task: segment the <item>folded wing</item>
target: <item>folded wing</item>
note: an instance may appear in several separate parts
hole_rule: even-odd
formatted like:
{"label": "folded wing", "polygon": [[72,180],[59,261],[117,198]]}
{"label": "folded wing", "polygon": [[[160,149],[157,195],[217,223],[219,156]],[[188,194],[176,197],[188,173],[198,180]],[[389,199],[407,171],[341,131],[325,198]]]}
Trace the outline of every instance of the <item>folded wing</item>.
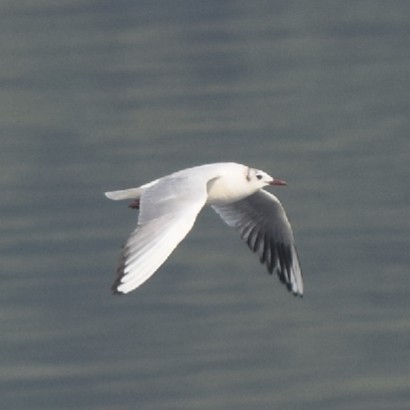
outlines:
{"label": "folded wing", "polygon": [[303,296],[303,279],[291,227],[281,203],[275,196],[264,190],[259,190],[254,194],[231,204],[213,205],[212,207],[228,225],[236,229],[252,251],[258,254],[261,262],[266,265],[269,273],[276,272],[281,282],[285,284],[288,290],[297,295]]}

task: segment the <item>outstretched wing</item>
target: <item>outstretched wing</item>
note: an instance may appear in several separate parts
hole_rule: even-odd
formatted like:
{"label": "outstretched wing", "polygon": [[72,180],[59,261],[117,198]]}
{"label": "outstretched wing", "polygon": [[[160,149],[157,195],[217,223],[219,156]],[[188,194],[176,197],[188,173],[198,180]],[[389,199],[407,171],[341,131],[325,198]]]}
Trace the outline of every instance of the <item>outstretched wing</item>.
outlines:
{"label": "outstretched wing", "polygon": [[259,190],[254,194],[231,204],[213,205],[212,207],[228,225],[239,231],[242,239],[246,242],[250,249],[258,254],[260,261],[266,265],[270,273],[276,272],[289,291],[296,295],[303,296],[303,279],[291,227],[281,203],[275,196],[264,190]]}
{"label": "outstretched wing", "polygon": [[112,287],[113,293],[128,293],[142,284],[160,267],[191,229],[198,214],[204,205],[207,198],[206,181],[189,178],[182,176],[170,178],[166,177],[144,190],[140,200],[140,212],[137,226],[124,246],[120,265],[117,270],[118,276]]}

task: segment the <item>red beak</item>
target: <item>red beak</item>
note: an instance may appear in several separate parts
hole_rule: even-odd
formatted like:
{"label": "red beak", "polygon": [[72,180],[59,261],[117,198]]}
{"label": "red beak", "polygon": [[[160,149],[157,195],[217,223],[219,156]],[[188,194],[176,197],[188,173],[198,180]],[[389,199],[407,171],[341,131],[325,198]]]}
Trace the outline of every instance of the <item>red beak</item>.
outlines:
{"label": "red beak", "polygon": [[284,181],[279,179],[274,179],[268,184],[272,185],[285,186],[288,184]]}

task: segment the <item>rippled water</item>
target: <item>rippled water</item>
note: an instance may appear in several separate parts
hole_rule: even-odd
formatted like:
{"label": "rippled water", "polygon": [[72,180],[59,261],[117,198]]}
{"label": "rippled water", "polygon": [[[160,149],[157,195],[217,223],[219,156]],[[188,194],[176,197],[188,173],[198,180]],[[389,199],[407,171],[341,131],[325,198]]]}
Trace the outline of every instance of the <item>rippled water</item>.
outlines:
{"label": "rippled water", "polygon": [[[410,400],[409,163],[410,4],[404,1],[308,2],[257,1],[157,2],[131,1],[40,1],[0,2],[0,43],[1,215],[0,255],[2,271],[0,396],[6,409],[310,409],[314,410],[407,409]],[[154,277],[142,287],[126,297],[112,297],[109,291],[121,245],[136,223],[136,213],[103,198],[103,191],[134,186],[190,165],[229,160],[253,165],[289,182],[289,187],[275,191],[285,205],[294,228],[305,276],[306,294],[302,300],[290,296],[275,278],[270,277],[236,236],[212,211],[204,210],[191,234]]]}

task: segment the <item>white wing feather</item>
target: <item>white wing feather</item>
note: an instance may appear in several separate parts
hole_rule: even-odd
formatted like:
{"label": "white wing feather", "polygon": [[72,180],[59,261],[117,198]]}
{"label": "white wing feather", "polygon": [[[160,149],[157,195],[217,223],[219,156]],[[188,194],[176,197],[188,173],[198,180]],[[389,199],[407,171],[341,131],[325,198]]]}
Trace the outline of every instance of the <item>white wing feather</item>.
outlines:
{"label": "white wing feather", "polygon": [[123,249],[122,260],[117,272],[118,276],[112,287],[114,293],[128,293],[142,284],[160,267],[191,229],[199,212],[205,204],[207,199],[206,180],[200,179],[194,181],[183,176],[174,178],[163,178],[152,185],[145,188],[140,199],[140,211],[137,228],[133,231]]}

